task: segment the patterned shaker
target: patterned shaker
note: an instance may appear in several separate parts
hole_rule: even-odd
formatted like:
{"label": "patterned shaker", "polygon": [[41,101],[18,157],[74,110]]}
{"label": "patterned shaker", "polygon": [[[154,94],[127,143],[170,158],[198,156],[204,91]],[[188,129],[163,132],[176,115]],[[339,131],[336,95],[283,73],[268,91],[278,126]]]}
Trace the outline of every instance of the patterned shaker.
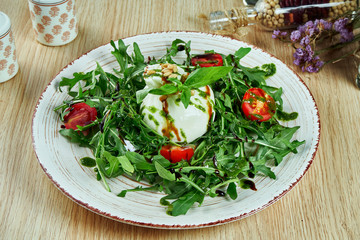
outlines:
{"label": "patterned shaker", "polygon": [[70,42],[75,39],[78,33],[78,29],[75,14],[75,0],[29,0],[29,8],[33,26],[36,38],[39,42],[45,45],[52,46],[59,46],[64,45]]}
{"label": "patterned shaker", "polygon": [[11,31],[11,23],[9,17],[4,13],[0,11],[0,83],[9,80],[15,76],[18,71],[18,65],[16,55],[15,44],[13,35]]}

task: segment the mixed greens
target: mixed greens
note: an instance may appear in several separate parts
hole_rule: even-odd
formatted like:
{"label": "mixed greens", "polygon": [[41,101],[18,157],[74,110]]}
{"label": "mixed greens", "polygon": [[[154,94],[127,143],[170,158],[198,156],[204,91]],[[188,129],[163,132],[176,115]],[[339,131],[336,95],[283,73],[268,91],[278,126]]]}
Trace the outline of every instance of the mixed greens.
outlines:
{"label": "mixed greens", "polygon": [[[167,213],[173,216],[185,214],[195,203],[202,204],[205,196],[237,198],[237,188],[257,190],[252,179],[257,175],[266,176],[277,179],[270,167],[279,165],[284,157],[290,153],[297,153],[297,147],[305,142],[291,139],[299,127],[283,127],[278,121],[295,119],[298,113],[287,113],[283,111],[282,89],[266,85],[266,79],[276,73],[276,66],[272,63],[252,68],[242,65],[241,59],[250,52],[250,48],[241,48],[233,54],[226,56],[222,54],[223,66],[205,68],[190,65],[192,57],[190,43],[176,39],[163,57],[159,59],[149,58],[145,59],[136,43],[133,44],[133,52],[130,56],[127,51],[128,47],[120,39],[117,45],[111,41],[113,49],[112,53],[119,64],[119,69],[113,69],[113,73],[105,72],[98,63],[95,70],[86,73],[78,72],[73,74],[73,78],[63,78],[59,85],[59,89],[67,86],[67,92],[71,99],[54,109],[59,113],[62,122],[76,103],[85,103],[96,110],[97,118],[84,126],[77,125],[77,129],[61,129],[60,134],[83,147],[88,147],[93,151],[94,156],[82,158],[80,163],[93,169],[98,180],[102,182],[107,191],[111,191],[106,179],[127,175],[139,181],[147,181],[152,187],[138,187],[134,189],[125,189],[117,194],[120,198],[133,191],[160,191],[166,194],[159,202],[167,208]],[[208,132],[191,143],[194,147],[194,154],[191,159],[172,163],[159,153],[161,147],[169,144],[179,146],[183,144],[172,142],[149,127],[144,121],[140,109],[140,103],[147,94],[169,95],[177,93],[181,93],[181,101],[186,108],[190,103],[191,90],[210,84],[215,96],[213,107],[215,114],[208,126]],[[171,79],[160,88],[151,90],[145,88],[143,72],[145,67],[150,64],[163,63],[176,64],[173,59],[181,51],[185,51],[186,58],[182,64],[177,64],[190,74],[184,82]],[[272,118],[266,121],[254,121],[244,116],[241,107],[244,95],[251,88],[262,88],[276,101],[276,111]],[[127,150],[130,143],[135,150]],[[214,51],[207,51],[204,53],[214,53]]]}

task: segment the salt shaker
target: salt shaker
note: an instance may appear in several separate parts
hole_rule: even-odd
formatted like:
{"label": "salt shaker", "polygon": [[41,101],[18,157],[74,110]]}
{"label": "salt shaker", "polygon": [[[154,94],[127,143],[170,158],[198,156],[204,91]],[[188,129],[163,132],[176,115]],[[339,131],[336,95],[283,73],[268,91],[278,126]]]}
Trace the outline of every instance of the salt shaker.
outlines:
{"label": "salt shaker", "polygon": [[29,4],[30,15],[32,20],[33,27],[37,41],[45,45],[52,46],[60,46],[69,43],[75,39],[78,33],[78,29],[75,14],[75,0],[28,0]]}
{"label": "salt shaker", "polygon": [[0,11],[0,83],[9,80],[15,76],[18,71],[18,65],[16,55],[15,44],[13,35],[11,29],[11,23],[9,17],[4,13]]}

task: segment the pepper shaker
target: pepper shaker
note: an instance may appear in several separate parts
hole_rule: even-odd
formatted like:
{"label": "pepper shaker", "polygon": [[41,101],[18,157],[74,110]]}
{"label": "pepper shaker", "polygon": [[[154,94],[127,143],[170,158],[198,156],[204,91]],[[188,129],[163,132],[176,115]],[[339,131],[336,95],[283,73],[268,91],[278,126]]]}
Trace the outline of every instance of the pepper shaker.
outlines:
{"label": "pepper shaker", "polygon": [[45,45],[50,46],[60,46],[69,43],[75,39],[78,33],[77,21],[75,15],[75,0],[28,0],[29,4],[30,15],[32,20],[32,24],[37,41]]}
{"label": "pepper shaker", "polygon": [[4,13],[0,11],[0,83],[9,80],[15,76],[18,71],[18,65],[16,55],[15,44],[13,35],[11,29],[11,23],[9,17]]}

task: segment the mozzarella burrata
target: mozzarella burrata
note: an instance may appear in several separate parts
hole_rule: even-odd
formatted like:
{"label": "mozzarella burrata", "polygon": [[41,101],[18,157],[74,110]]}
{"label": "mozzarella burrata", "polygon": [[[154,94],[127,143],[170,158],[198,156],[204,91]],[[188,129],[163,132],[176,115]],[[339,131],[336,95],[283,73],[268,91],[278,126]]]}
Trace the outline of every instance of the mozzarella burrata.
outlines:
{"label": "mozzarella burrata", "polygon": [[[167,137],[174,142],[185,142],[189,143],[202,136],[207,131],[209,122],[214,113],[213,109],[214,99],[214,95],[212,90],[208,85],[191,91],[190,103],[186,110],[180,98],[180,93],[160,96],[159,95],[149,94],[145,97],[141,105],[141,113],[146,124],[160,134]],[[176,77],[180,80],[185,71],[179,67],[170,73],[166,70],[164,71],[168,65],[164,68],[163,64],[156,64],[145,67],[144,78],[146,82],[146,88],[158,88],[165,84],[167,77]]]}

